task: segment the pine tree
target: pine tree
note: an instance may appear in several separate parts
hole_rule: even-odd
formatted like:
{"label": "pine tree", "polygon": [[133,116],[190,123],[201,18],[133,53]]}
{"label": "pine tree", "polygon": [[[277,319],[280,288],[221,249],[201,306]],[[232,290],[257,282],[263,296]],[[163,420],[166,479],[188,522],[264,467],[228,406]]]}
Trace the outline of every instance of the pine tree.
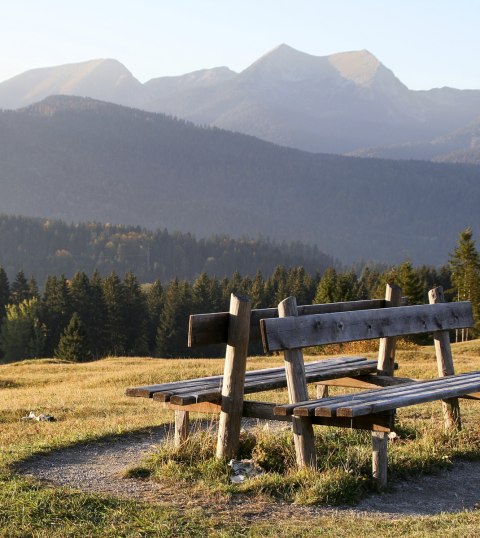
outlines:
{"label": "pine tree", "polygon": [[411,262],[408,259],[396,268],[396,283],[402,288],[402,295],[407,298],[408,304],[413,305],[418,304],[422,304],[426,302],[426,291],[424,288],[418,272],[414,270]]}
{"label": "pine tree", "polygon": [[10,292],[10,299],[13,304],[19,304],[25,300],[31,299],[28,283],[24,273],[21,269],[16,275],[15,279],[11,285]]}
{"label": "pine tree", "polygon": [[94,358],[99,358],[105,356],[108,350],[107,310],[104,297],[103,286],[103,281],[98,271],[95,271],[90,280],[89,293],[89,319],[86,325],[90,340],[92,353]]}
{"label": "pine tree", "polygon": [[163,288],[160,280],[158,279],[148,287],[146,295],[146,301],[148,313],[147,339],[148,343],[149,353],[154,355],[155,349],[156,336],[160,320],[161,313],[163,308]]}
{"label": "pine tree", "polygon": [[175,279],[166,287],[164,298],[164,305],[158,329],[156,343],[156,356],[163,357],[185,356],[189,355],[187,346],[188,328],[188,320],[191,310],[192,296],[192,292],[188,282]]}
{"label": "pine tree", "polygon": [[54,351],[65,328],[68,324],[72,314],[68,285],[65,276],[61,275],[60,277],[52,276],[47,277],[47,279],[41,303],[41,322],[45,325],[47,333],[45,348],[45,352],[46,356],[52,356]]}
{"label": "pine tree", "polygon": [[6,307],[10,302],[10,287],[7,275],[3,267],[0,264],[0,327],[2,322],[5,317],[6,313]]}
{"label": "pine tree", "polygon": [[331,267],[326,270],[321,279],[317,287],[316,292],[314,299],[314,304],[320,304],[331,303],[336,302],[337,276],[337,271]]}
{"label": "pine tree", "polygon": [[131,356],[142,355],[144,356],[148,354],[148,338],[147,334],[148,322],[148,312],[146,298],[140,287],[137,279],[132,272],[127,272],[124,278],[125,304],[124,303],[126,324],[126,354]]}
{"label": "pine tree", "polygon": [[126,294],[125,287],[118,276],[114,271],[103,280],[103,293],[106,310],[106,320],[105,325],[107,333],[107,352],[115,356],[126,355],[128,324],[126,313]]}
{"label": "pine tree", "polygon": [[[476,322],[475,328],[475,332],[479,331],[480,299],[480,256],[476,249],[472,231],[469,227],[461,232],[457,246],[454,251],[450,256],[449,264],[452,275],[452,282],[458,301],[471,300]],[[468,333],[462,330],[462,339],[468,338]]]}
{"label": "pine tree", "polygon": [[86,332],[84,327],[78,314],[75,312],[60,338],[59,343],[55,351],[55,357],[76,362],[83,362],[91,360],[92,356]]}
{"label": "pine tree", "polygon": [[251,286],[249,292],[249,297],[251,298],[252,308],[253,309],[263,308],[266,307],[265,292],[265,283],[261,271],[258,270],[253,278]]}

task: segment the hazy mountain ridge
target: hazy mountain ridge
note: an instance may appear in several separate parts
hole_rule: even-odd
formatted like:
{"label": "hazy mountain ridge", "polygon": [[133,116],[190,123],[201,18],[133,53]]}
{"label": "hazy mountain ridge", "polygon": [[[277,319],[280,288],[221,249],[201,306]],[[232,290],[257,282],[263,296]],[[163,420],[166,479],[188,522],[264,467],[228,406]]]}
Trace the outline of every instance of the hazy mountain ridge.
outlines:
{"label": "hazy mountain ridge", "polygon": [[213,128],[202,128],[162,115],[76,97],[54,97],[21,110],[0,112],[0,212],[75,221],[99,221],[189,232],[205,238],[214,234],[227,234],[233,237],[262,235],[280,240],[300,240],[316,244],[322,251],[346,263],[363,258],[395,263],[410,256],[414,262],[440,264],[455,244],[460,231],[470,225],[476,234],[480,229],[478,202],[480,195],[480,167],[419,162],[362,159],[307,153],[274,145],[254,138]]}
{"label": "hazy mountain ridge", "polygon": [[[411,158],[408,145],[436,139],[473,122],[480,111],[480,90],[459,90],[444,88],[421,91],[411,91],[370,52],[365,50],[339,53],[321,57],[304,53],[285,45],[281,45],[260,58],[240,73],[236,73],[225,67],[206,69],[180,76],[155,78],[142,84],[117,60],[99,60],[29,71],[0,84],[0,107],[5,109],[22,107],[54,94],[78,95],[176,116],[201,125],[209,125],[256,136],[268,141],[313,152],[346,153],[381,156],[385,146],[396,145],[395,155],[399,158]],[[417,145],[415,157],[429,159],[429,152],[423,153]]]}

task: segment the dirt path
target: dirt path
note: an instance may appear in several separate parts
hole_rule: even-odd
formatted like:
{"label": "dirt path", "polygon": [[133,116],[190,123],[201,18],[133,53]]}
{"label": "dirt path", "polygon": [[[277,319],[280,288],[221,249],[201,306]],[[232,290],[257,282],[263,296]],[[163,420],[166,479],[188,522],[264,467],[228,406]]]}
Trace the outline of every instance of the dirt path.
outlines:
{"label": "dirt path", "polygon": [[[55,485],[78,489],[85,492],[102,493],[150,502],[171,503],[184,509],[202,504],[202,499],[193,497],[181,488],[173,491],[154,481],[122,478],[125,469],[134,465],[155,449],[155,445],[162,441],[168,431],[164,426],[143,434],[129,435],[118,440],[76,446],[34,457],[18,466],[17,471]],[[480,509],[480,494],[478,488],[480,481],[480,462],[457,462],[452,469],[436,474],[397,484],[393,492],[369,496],[354,508],[345,509],[359,515],[377,515],[397,517],[408,515],[430,515],[445,512],[454,512],[466,509]],[[263,512],[268,512],[271,502],[259,503],[257,498],[253,504],[248,498],[242,497],[223,505],[224,510],[236,510],[252,517],[260,517]],[[344,509],[313,508],[302,508],[276,502],[277,515],[279,507],[286,517],[290,513],[299,516],[299,511],[314,515],[337,512]]]}

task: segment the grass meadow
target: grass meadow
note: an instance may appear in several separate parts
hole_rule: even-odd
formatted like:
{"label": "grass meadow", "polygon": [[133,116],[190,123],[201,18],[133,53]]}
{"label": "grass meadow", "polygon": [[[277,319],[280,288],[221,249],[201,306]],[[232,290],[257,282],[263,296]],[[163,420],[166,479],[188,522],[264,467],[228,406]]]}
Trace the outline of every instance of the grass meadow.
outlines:
{"label": "grass meadow", "polygon": [[[172,413],[162,409],[161,405],[145,399],[124,397],[126,387],[222,373],[223,360],[189,359],[106,358],[100,361],[83,364],[69,363],[53,359],[31,360],[0,366],[0,537],[63,537],[70,536],[93,537],[142,536],[179,537],[239,537],[366,536],[374,533],[386,537],[408,535],[413,538],[426,536],[469,537],[479,536],[480,510],[424,517],[391,518],[378,516],[360,516],[350,512],[333,511],[313,515],[294,504],[287,510],[275,510],[275,502],[270,514],[260,519],[247,517],[241,506],[245,495],[264,501],[266,492],[254,488],[239,494],[230,488],[210,489],[206,486],[199,488],[204,501],[200,507],[159,499],[157,503],[130,501],[105,495],[87,494],[64,488],[55,488],[18,475],[13,469],[15,464],[35,454],[94,440],[107,440],[172,421]],[[450,440],[442,435],[440,403],[430,404],[398,410],[398,421],[403,441],[390,447],[392,483],[409,473],[416,474],[449,465],[454,458],[480,459],[480,402],[461,400],[464,428],[460,437]],[[409,345],[399,351],[397,357],[400,367],[398,375],[423,378],[436,376],[436,365],[433,347],[420,347]],[[455,365],[458,373],[480,368],[480,340],[453,345]],[[282,357],[250,358],[248,367],[254,369],[282,364]],[[57,422],[28,422],[21,419],[31,411],[53,415]],[[270,400],[286,401],[285,391],[268,393]],[[177,476],[171,488],[194,487]],[[360,451],[370,454],[370,443],[367,433]],[[227,502],[238,497],[238,503]],[[327,459],[329,447],[325,445]]]}

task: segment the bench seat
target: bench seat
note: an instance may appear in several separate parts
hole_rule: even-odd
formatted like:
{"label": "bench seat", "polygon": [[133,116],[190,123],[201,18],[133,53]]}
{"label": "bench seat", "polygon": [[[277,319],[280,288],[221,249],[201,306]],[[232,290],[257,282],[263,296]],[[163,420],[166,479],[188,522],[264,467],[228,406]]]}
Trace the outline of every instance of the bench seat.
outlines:
{"label": "bench seat", "polygon": [[284,415],[319,417],[356,417],[379,413],[403,407],[444,399],[454,398],[480,391],[480,370],[426,381],[416,381],[394,386],[345,395],[279,406],[275,407],[274,411],[276,415]]}
{"label": "bench seat", "polygon": [[[150,398],[162,402],[185,406],[205,402],[219,403],[221,399],[223,376],[214,376],[132,388],[126,390],[126,396]],[[304,364],[307,383],[319,382],[348,377],[356,377],[377,372],[377,361],[367,359],[363,357],[337,357]],[[249,394],[288,387],[284,366],[276,368],[271,368],[259,370],[247,371],[245,377],[244,393]]]}

